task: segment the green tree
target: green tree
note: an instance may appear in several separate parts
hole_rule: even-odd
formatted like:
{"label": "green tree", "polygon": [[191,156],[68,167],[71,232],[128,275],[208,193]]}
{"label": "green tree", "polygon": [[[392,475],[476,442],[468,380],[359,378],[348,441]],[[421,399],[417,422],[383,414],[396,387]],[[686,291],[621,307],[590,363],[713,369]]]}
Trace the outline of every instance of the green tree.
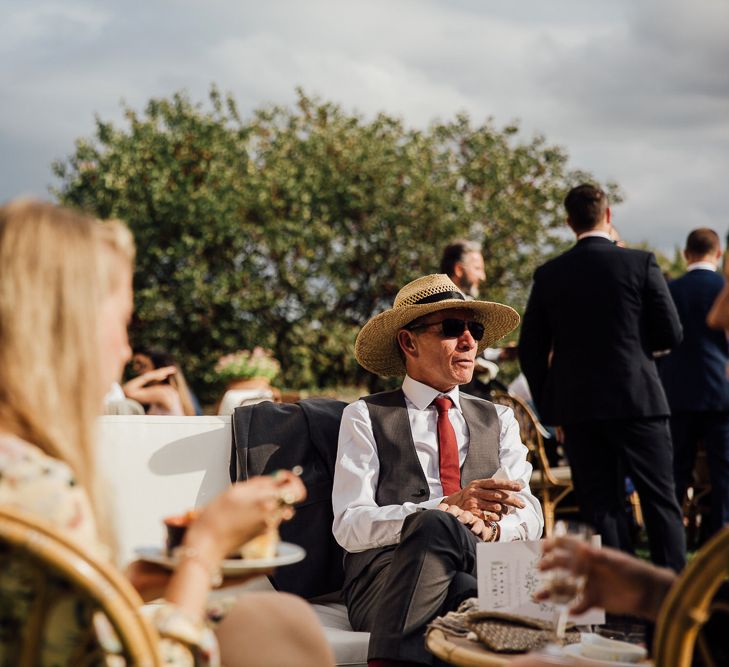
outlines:
{"label": "green tree", "polygon": [[[437,270],[442,246],[453,237],[466,237],[484,244],[489,298],[523,307],[534,267],[567,245],[561,202],[568,188],[590,175],[568,169],[566,152],[538,137],[523,142],[514,124],[498,130],[491,120],[475,126],[466,114],[421,130],[404,127],[402,120],[382,113],[369,120],[299,91],[296,106],[263,108],[242,120],[233,98],[211,89],[209,107],[192,103],[184,93],[150,102],[142,114],[126,107],[123,128],[97,119],[94,138],[77,140],[74,154],[53,166],[62,183],[56,192],[61,202],[127,221],[137,240],[135,343],[162,345],[177,354],[196,388],[209,400],[216,390],[213,364],[221,354],[256,345],[271,348],[283,366],[283,383],[292,389],[363,381],[365,374],[354,361],[352,350],[357,331],[367,319],[390,304],[398,289],[410,279]],[[614,201],[620,197],[614,185],[610,186]]]}
{"label": "green tree", "polygon": [[681,247],[677,245],[674,249],[673,259],[659,251],[654,251],[659,265],[664,274],[670,279],[674,279],[679,277],[685,273],[687,264]]}

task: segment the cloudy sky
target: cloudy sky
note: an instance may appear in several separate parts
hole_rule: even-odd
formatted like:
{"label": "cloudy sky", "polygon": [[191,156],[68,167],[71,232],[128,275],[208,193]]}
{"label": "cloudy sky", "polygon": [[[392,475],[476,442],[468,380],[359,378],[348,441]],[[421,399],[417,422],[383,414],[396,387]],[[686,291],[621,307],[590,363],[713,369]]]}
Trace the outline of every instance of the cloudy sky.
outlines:
{"label": "cloudy sky", "polygon": [[204,0],[1,0],[0,47],[0,201],[22,193],[46,196],[53,179],[49,163],[72,152],[74,138],[92,135],[95,113],[107,120],[119,119],[120,100],[140,109],[149,98],[186,88],[194,100],[204,101],[211,82],[234,94],[243,112],[265,104],[292,102],[296,86],[367,115],[382,110],[399,115],[416,127],[465,109],[476,121],[492,116],[499,127],[518,119],[527,138],[538,132],[567,149],[573,167],[589,170],[599,178],[617,180],[627,198],[614,212],[614,220],[628,242],[646,241],[669,252],[695,226],[710,226],[724,234],[729,227],[729,6],[728,0],[523,0],[515,3],[491,0]]}

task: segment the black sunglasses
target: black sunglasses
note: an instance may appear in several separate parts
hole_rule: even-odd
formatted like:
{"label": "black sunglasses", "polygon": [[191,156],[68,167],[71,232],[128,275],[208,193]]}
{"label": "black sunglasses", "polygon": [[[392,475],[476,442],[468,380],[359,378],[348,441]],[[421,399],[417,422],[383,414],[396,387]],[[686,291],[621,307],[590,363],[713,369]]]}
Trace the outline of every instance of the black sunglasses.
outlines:
{"label": "black sunglasses", "polygon": [[425,328],[433,326],[441,325],[442,329],[442,336],[445,338],[456,338],[462,336],[467,327],[475,341],[480,341],[483,337],[485,332],[485,328],[483,324],[477,321],[469,320],[469,321],[453,318],[447,318],[437,322],[415,324],[406,326],[405,329],[410,331],[421,328]]}

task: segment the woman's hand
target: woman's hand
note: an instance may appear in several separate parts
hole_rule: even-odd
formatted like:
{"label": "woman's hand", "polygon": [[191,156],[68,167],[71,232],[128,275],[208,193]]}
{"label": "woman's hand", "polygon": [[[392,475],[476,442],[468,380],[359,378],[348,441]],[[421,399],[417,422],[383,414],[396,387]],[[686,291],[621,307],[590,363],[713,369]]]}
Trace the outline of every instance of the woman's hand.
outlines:
{"label": "woman's hand", "polygon": [[142,373],[123,384],[122,388],[126,397],[137,401],[145,405],[157,404],[167,411],[172,411],[179,402],[179,395],[176,388],[169,384],[162,383],[177,372],[176,366],[166,366]]}
{"label": "woman's hand", "polygon": [[201,553],[205,552],[216,563],[245,543],[293,515],[292,506],[306,498],[306,490],[300,479],[290,471],[280,471],[272,476],[254,477],[247,481],[237,483],[214,499],[201,513],[188,529],[184,541],[185,545],[192,546]]}
{"label": "woman's hand", "polygon": [[[581,597],[570,611],[576,614],[582,613],[593,607],[601,607],[610,613],[635,615],[650,619],[656,619],[662,603],[676,576],[671,570],[654,566],[611,548],[595,548],[583,542],[566,537],[544,540],[543,555],[539,565],[540,570],[546,571],[556,568],[563,568],[586,577],[585,587]],[[549,591],[541,591],[535,596],[538,601],[549,598]]]}
{"label": "woman's hand", "polygon": [[306,495],[305,487],[297,476],[287,471],[281,471],[272,476],[256,477],[244,482],[236,483],[206,506],[186,531],[183,546],[188,548],[171,577],[165,592],[165,598],[193,616],[201,616],[207,595],[220,563],[228,553],[270,528],[278,527],[279,522],[293,514],[292,505],[303,500]]}
{"label": "woman's hand", "polygon": [[125,394],[127,389],[131,391],[145,387],[150,384],[163,382],[178,371],[175,366],[165,366],[141,373],[124,384]]}

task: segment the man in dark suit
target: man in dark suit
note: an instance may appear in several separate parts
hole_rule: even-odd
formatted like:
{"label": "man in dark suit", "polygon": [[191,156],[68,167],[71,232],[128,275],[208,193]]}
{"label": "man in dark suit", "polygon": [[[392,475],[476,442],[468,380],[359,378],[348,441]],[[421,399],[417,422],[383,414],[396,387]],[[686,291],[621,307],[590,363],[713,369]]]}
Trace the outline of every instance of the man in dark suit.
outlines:
{"label": "man in dark suit", "polygon": [[605,192],[589,184],[572,188],[565,201],[569,225],[578,238],[575,247],[537,269],[523,321],[519,349],[521,363],[544,423],[562,426],[576,493],[582,514],[602,536],[603,544],[631,551],[632,545],[625,507],[624,475],[629,474],[640,496],[653,562],[679,570],[685,563],[685,540],[680,509],[676,501],[672,465],[672,449],[668,423],[669,409],[652,353],[672,348],[681,341],[681,324],[653,253],[618,247],[610,240],[611,218]]}
{"label": "man in dark suit", "polygon": [[721,256],[720,238],[714,230],[702,228],[691,232],[687,239],[684,255],[688,264],[686,274],[668,284],[684,329],[684,340],[671,354],[660,360],[659,369],[671,410],[671,430],[674,448],[674,466],[677,498],[680,504],[690,483],[698,442],[703,441],[706,450],[712,488],[712,533],[729,521],[729,382],[726,376],[729,348],[725,332],[709,329],[706,323],[707,314],[724,285],[724,278],[715,271]]}

